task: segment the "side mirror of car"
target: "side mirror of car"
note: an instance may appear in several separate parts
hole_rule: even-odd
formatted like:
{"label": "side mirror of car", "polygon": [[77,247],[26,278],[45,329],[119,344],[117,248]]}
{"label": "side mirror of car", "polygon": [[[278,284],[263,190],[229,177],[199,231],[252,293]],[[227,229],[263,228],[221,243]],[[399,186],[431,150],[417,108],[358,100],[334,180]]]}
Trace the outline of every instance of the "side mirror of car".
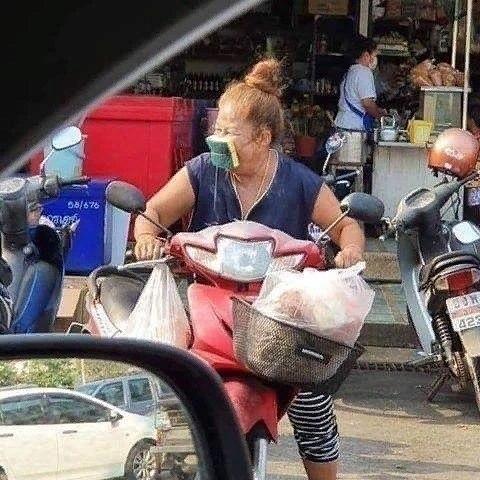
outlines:
{"label": "side mirror of car", "polygon": [[[235,413],[226,395],[221,379],[209,366],[187,351],[164,344],[125,338],[95,338],[85,335],[71,335],[45,334],[41,335],[0,335],[0,366],[5,377],[0,399],[11,398],[10,414],[2,415],[2,422],[9,425],[15,439],[14,428],[24,426],[27,418],[33,424],[46,422],[53,427],[56,423],[64,434],[74,436],[77,432],[76,423],[93,422],[125,422],[128,427],[130,446],[125,475],[134,479],[134,458],[148,459],[148,471],[157,478],[200,478],[204,480],[254,480],[248,450]],[[160,404],[146,414],[131,413],[104,402],[100,402],[91,396],[88,389],[78,391],[72,388],[108,379],[123,378],[127,375],[149,376],[169,386],[178,402],[166,411]],[[30,458],[25,474],[40,473],[42,464],[35,473],[35,460],[43,458],[38,449],[45,445],[46,451],[51,451],[52,445],[49,436],[39,433],[35,456],[22,444],[24,458]],[[21,477],[26,462],[18,462],[13,467]],[[92,442],[101,445],[98,441],[99,430],[92,430]],[[84,452],[69,451],[71,457],[81,457]],[[48,409],[43,409],[43,396],[48,397]],[[25,390],[24,382],[39,386]],[[29,395],[33,396],[27,408],[24,399]],[[98,450],[98,461],[102,462],[103,452]],[[175,441],[181,431],[182,445]],[[126,462],[122,454],[118,464]],[[165,455],[173,462],[163,462]],[[54,410],[62,413],[55,417]],[[26,407],[29,413],[21,414]]]}
{"label": "side mirror of car", "polygon": [[124,417],[120,413],[112,410],[111,412],[110,410],[110,422],[113,423],[111,424],[116,423],[122,419]]}

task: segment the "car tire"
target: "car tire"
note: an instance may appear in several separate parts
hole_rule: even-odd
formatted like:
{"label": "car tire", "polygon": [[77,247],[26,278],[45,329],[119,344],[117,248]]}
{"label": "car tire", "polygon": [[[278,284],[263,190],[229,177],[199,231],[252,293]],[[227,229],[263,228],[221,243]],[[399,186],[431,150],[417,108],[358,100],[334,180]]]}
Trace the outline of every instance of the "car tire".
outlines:
{"label": "car tire", "polygon": [[154,480],[157,472],[156,468],[155,459],[153,455],[150,451],[154,443],[146,440],[142,440],[133,447],[128,455],[125,467],[125,480]]}

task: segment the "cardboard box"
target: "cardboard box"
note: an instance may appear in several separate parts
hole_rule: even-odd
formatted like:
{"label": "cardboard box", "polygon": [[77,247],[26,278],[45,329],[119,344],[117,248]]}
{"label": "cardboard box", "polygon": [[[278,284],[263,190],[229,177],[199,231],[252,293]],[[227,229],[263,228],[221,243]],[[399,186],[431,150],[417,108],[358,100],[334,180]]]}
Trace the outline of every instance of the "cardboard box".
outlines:
{"label": "cardboard box", "polygon": [[348,15],[349,7],[349,0],[308,0],[308,9],[309,13],[313,14],[324,15]]}

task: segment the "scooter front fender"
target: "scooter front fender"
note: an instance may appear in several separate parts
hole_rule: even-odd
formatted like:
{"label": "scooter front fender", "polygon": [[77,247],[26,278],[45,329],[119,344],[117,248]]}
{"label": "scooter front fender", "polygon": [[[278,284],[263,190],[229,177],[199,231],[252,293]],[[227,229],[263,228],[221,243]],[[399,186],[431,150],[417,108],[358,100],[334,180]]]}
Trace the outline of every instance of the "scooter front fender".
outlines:
{"label": "scooter front fender", "polygon": [[399,232],[398,236],[397,253],[401,272],[402,284],[411,318],[415,330],[421,345],[424,352],[428,354],[432,354],[432,346],[436,339],[432,324],[432,319],[428,311],[424,295],[419,288],[419,271],[421,267],[421,263],[418,252],[412,239],[405,234]]}

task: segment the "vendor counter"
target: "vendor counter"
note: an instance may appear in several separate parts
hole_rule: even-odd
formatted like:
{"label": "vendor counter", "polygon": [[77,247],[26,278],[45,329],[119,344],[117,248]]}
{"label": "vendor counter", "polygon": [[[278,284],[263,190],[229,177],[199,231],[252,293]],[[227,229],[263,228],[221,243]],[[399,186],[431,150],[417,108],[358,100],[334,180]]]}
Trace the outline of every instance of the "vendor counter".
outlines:
{"label": "vendor counter", "polygon": [[[395,215],[400,200],[410,192],[421,187],[431,187],[440,181],[440,177],[435,177],[427,165],[428,150],[426,146],[404,142],[379,142],[375,146],[373,158],[372,187],[372,194],[381,199],[385,206],[385,215],[391,217]],[[453,212],[450,208],[445,218],[453,218]],[[458,213],[462,216],[462,204]],[[464,198],[462,193],[459,198]]]}

